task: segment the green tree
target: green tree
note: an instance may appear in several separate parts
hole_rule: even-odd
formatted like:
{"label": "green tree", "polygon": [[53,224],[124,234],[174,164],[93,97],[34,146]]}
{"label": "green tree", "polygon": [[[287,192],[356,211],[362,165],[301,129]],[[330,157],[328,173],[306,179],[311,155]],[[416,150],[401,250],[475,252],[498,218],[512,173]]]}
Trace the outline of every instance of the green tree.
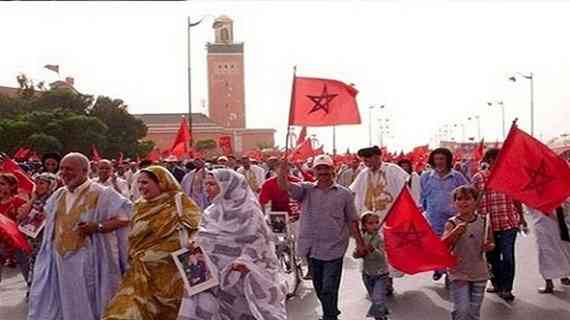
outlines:
{"label": "green tree", "polygon": [[63,145],[56,137],[44,134],[43,132],[38,134],[34,134],[28,137],[26,141],[26,145],[37,152],[41,153],[52,152],[63,152]]}
{"label": "green tree", "polygon": [[75,89],[62,87],[58,85],[51,84],[48,90],[42,81],[36,84],[25,75],[21,74],[17,78],[19,88],[17,96],[0,96],[0,151],[12,154],[18,147],[27,146],[39,152],[54,151],[60,151],[64,153],[75,151],[91,154],[91,145],[96,145],[104,157],[115,158],[121,152],[127,157],[134,157],[138,154],[147,154],[154,146],[153,142],[141,140],[146,136],[147,128],[143,122],[128,113],[128,108],[123,100],[102,96],[95,98],[91,95],[78,93]]}
{"label": "green tree", "polygon": [[152,141],[148,140],[144,140],[137,144],[137,146],[136,155],[142,157],[140,158],[145,157],[155,148],[155,143]]}
{"label": "green tree", "polygon": [[102,149],[102,154],[110,156],[116,155],[122,151],[126,157],[135,157],[137,154],[139,142],[147,134],[147,128],[143,121],[134,117],[128,113],[128,106],[124,104],[124,101],[120,99],[113,99],[103,96],[99,96],[96,101],[89,114],[101,120],[108,128],[106,136],[106,142]]}

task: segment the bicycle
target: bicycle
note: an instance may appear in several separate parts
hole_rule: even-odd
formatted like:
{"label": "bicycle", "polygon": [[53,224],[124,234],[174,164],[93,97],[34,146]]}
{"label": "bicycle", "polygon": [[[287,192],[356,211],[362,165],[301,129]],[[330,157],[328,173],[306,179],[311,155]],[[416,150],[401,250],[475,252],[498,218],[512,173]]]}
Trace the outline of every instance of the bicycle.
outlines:
{"label": "bicycle", "polygon": [[[294,297],[302,281],[302,259],[296,256],[295,237],[292,231],[292,224],[294,221],[289,220],[287,212],[268,212],[269,224],[275,236],[275,248],[277,257],[281,268],[284,273],[288,288],[287,299]],[[282,217],[286,217],[284,223]]]}

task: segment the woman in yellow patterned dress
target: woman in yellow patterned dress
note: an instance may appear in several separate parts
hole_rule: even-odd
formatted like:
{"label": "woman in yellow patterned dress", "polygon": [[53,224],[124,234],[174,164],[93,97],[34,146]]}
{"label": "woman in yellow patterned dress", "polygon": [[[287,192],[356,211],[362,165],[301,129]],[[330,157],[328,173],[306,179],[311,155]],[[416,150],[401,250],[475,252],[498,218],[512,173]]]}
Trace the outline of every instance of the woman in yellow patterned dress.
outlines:
{"label": "woman in yellow patterned dress", "polygon": [[129,233],[129,260],[130,268],[124,276],[120,288],[105,310],[104,320],[149,320],[156,319],[167,320],[176,318],[184,291],[183,283],[173,259],[171,253],[181,248],[177,227],[182,225],[188,229],[188,234],[192,235],[197,230],[200,220],[200,211],[196,204],[182,193],[182,204],[183,210],[182,217],[178,218],[175,195],[182,192],[180,186],[176,180],[164,167],[152,166],[142,170],[137,182],[142,198],[135,203],[131,229]]}

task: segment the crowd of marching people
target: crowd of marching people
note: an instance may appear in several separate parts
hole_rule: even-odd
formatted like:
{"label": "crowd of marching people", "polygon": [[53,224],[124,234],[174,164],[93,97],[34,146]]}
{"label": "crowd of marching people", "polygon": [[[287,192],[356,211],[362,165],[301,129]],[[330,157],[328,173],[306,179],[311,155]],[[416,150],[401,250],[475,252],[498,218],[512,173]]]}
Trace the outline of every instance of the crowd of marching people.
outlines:
{"label": "crowd of marching people", "polygon": [[[458,260],[453,266],[433,270],[433,281],[441,281],[449,289],[453,307],[451,318],[457,320],[478,319],[485,293],[494,293],[507,302],[515,300],[515,243],[519,234],[528,232],[531,222],[536,236],[540,273],[546,285],[537,291],[544,294],[554,293],[554,280],[570,286],[570,201],[566,201],[556,212],[546,214],[525,206],[503,193],[489,190],[486,185],[501,150],[490,147],[474,169],[456,161],[448,149],[438,148],[430,152],[426,167],[418,172],[412,160],[383,161],[381,148],[368,147],[338,163],[325,154],[300,162],[288,161],[272,155],[259,160],[247,157],[221,156],[214,159],[192,159],[181,161],[90,160],[81,153],[47,153],[38,161],[17,162],[5,156],[0,159],[0,225],[35,226],[25,233],[25,244],[0,231],[0,286],[3,267],[18,268],[28,287],[29,320],[210,319],[286,319],[286,287],[266,216],[268,210],[286,212],[294,228],[297,252],[309,267],[304,279],[311,282],[322,309],[322,320],[336,320],[341,312],[338,305],[343,265],[351,237],[356,242],[352,258],[361,260],[362,285],[372,305],[364,316],[379,320],[391,317],[385,298],[397,291],[397,280],[405,274],[392,265],[385,249],[382,224],[403,189],[409,190],[414,204],[422,213],[434,233]],[[192,295],[188,294],[171,253],[184,248],[204,251],[215,267],[219,285]]]}

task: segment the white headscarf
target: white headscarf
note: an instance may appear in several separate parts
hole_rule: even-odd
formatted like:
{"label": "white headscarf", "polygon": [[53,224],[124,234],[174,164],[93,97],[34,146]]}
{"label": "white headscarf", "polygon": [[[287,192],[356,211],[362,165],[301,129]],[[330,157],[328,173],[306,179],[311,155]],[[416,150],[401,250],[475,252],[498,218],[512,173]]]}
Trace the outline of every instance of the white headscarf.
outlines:
{"label": "white headscarf", "polygon": [[[226,169],[216,169],[211,172],[220,188],[220,192],[205,210],[196,240],[208,255],[218,270],[220,285],[214,296],[200,295],[183,298],[180,315],[190,318],[201,318],[197,315],[203,310],[217,315],[212,319],[240,319],[246,317],[259,320],[269,319],[282,320],[287,319],[285,304],[286,287],[275,252],[275,246],[272,240],[273,235],[265,221],[264,217],[256,198],[243,176],[232,170]],[[239,263],[247,266],[248,272],[243,274],[232,270],[232,263]]]}
{"label": "white headscarf", "polygon": [[[233,170],[227,169],[216,169],[210,172],[214,177],[220,188],[220,193],[211,201],[211,205],[205,209],[204,215],[201,227],[201,231],[232,237],[241,237],[251,225],[253,221],[258,220],[263,221],[263,214],[256,197],[244,177]],[[266,226],[267,231],[269,231],[268,227]]]}

